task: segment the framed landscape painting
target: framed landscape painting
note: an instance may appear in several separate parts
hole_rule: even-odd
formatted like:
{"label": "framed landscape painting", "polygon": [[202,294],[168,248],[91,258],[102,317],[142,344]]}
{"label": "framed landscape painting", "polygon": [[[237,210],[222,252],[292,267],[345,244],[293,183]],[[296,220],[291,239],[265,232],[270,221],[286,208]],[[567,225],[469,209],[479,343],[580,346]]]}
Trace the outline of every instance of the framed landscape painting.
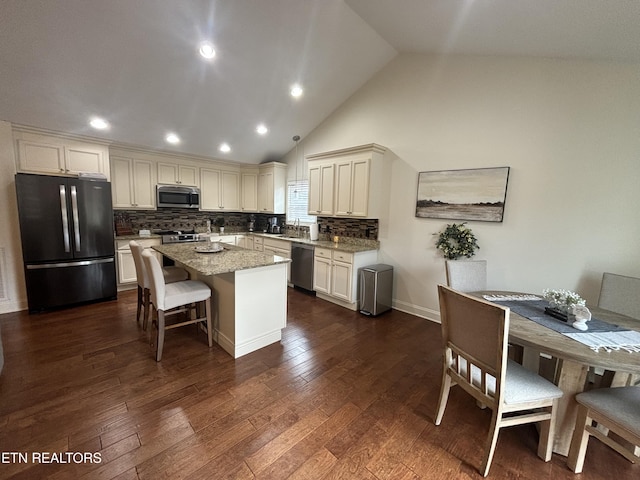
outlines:
{"label": "framed landscape painting", "polygon": [[509,167],[489,168],[419,172],[416,207],[416,217],[461,220],[472,220],[492,222],[502,222],[503,218],[509,172]]}

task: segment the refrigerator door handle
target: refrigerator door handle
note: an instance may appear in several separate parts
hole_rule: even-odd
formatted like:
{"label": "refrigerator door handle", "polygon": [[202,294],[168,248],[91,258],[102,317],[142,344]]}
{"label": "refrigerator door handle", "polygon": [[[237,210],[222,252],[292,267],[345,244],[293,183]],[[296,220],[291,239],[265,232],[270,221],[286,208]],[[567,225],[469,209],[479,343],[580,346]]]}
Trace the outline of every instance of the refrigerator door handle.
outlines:
{"label": "refrigerator door handle", "polygon": [[69,231],[68,216],[66,200],[66,190],[65,185],[59,185],[60,202],[62,222],[63,237],[65,252],[68,253],[70,252],[70,242]]}
{"label": "refrigerator door handle", "polygon": [[75,241],[76,251],[81,251],[81,246],[79,226],[79,220],[77,198],[77,190],[75,185],[71,187],[71,193],[72,209],[74,229],[75,237]]}

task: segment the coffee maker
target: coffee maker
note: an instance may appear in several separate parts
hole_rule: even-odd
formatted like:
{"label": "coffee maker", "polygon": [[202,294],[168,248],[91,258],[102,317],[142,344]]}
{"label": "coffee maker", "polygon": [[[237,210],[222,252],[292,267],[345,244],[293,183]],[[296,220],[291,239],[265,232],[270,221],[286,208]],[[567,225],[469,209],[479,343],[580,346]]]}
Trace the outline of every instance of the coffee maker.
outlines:
{"label": "coffee maker", "polygon": [[270,217],[268,220],[268,233],[275,234],[279,234],[280,232],[280,227],[278,224],[278,218],[276,217]]}
{"label": "coffee maker", "polygon": [[248,228],[249,232],[253,232],[255,228],[255,215],[251,214],[253,215],[250,215],[250,220],[248,224]]}

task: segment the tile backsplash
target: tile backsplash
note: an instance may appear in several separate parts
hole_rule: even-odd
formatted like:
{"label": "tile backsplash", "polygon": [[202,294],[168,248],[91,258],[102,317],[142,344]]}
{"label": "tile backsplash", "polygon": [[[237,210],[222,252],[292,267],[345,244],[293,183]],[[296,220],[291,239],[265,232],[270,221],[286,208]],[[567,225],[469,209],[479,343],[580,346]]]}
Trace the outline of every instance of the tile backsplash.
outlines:
{"label": "tile backsplash", "polygon": [[[207,212],[176,208],[164,208],[157,210],[120,210],[114,211],[114,221],[127,223],[136,234],[140,229],[159,230],[194,230],[198,232],[205,232],[207,220],[211,221],[212,231],[217,232],[220,225],[224,225],[226,233],[243,232],[248,231],[250,221],[254,219],[256,232],[266,229],[268,219],[274,216],[278,217],[278,225],[285,225],[286,215],[253,214],[243,213],[226,213]],[[330,239],[334,236],[378,240],[378,219],[339,218],[329,217],[318,217],[320,239]],[[308,227],[301,226],[301,230],[308,233]]]}

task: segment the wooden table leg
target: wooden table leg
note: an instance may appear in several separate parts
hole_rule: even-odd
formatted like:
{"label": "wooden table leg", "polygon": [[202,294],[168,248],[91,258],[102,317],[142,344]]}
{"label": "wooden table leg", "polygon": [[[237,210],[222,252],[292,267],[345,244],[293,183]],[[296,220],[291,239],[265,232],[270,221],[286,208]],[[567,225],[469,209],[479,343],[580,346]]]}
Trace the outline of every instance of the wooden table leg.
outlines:
{"label": "wooden table leg", "polygon": [[572,361],[559,359],[555,382],[564,393],[563,397],[559,398],[553,452],[564,456],[568,455],[572,434],[574,429],[577,410],[577,403],[575,400],[575,395],[583,391],[587,377],[588,370],[588,366]]}

